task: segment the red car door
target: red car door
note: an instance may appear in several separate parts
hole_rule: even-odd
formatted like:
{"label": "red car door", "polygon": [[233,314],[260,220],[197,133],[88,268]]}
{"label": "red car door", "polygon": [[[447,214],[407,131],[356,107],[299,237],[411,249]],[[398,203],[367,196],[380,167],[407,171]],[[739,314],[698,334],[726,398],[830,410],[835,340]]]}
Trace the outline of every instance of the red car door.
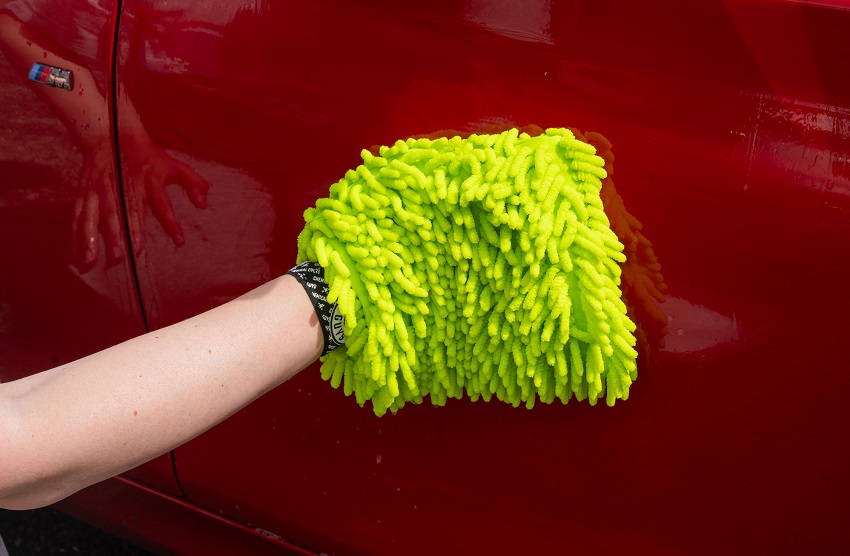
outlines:
{"label": "red car door", "polygon": [[849,53],[841,31],[850,23],[847,13],[819,3],[703,2],[439,2],[217,2],[126,0],[118,36],[117,97],[124,191],[147,323],[158,328],[212,307],[284,272],[293,264],[302,212],[359,161],[359,150],[410,136],[493,130],[514,126],[575,126],[600,147],[613,174],[608,205],[613,226],[631,248],[623,286],[641,328],[640,376],[628,401],[609,408],[579,402],[517,410],[503,404],[450,400],[446,407],[413,406],[379,419],[320,380],[316,365],[175,453],[177,470],[188,499],[298,545],[331,554],[585,553],[846,553],[850,454],[843,434],[850,417],[842,396],[850,384],[850,361],[843,346],[846,333],[850,188],[846,151],[850,137],[850,85],[838,68]]}
{"label": "red car door", "polygon": [[[115,137],[112,124],[111,66],[116,4],[112,2],[3,0],[0,4],[0,380],[11,380],[66,363],[146,331],[129,252],[115,161]],[[163,456],[127,475],[170,491],[177,491],[169,456]]]}

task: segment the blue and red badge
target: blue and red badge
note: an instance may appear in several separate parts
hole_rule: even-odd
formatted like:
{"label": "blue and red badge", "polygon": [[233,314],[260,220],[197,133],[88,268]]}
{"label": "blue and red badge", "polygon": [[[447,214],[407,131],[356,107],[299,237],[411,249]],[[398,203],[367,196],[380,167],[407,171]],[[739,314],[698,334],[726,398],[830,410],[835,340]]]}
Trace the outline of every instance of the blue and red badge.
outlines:
{"label": "blue and red badge", "polygon": [[72,71],[36,63],[35,62],[29,74],[29,79],[35,81],[51,86],[68,90],[73,90]]}

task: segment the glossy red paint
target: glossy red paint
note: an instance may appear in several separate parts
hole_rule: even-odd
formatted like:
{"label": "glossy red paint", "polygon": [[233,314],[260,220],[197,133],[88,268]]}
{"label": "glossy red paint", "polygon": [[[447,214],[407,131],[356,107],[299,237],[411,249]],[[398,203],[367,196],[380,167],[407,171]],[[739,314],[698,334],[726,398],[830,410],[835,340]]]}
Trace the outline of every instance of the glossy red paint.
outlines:
{"label": "glossy red paint", "polygon": [[123,477],[117,477],[88,488],[57,504],[58,508],[91,522],[103,524],[105,529],[113,534],[130,540],[157,554],[186,554],[315,556],[314,552],[289,544],[266,531],[238,523],[182,500]]}
{"label": "glossy red paint", "polygon": [[[0,0],[0,380],[10,380],[60,365],[143,333],[145,328],[123,226],[122,201],[116,177],[109,74],[114,25],[111,3],[56,6],[47,2],[33,8],[26,2]],[[169,455],[134,470],[130,475],[172,492],[179,492]],[[34,62],[73,70],[75,88],[69,92],[26,80]]]}
{"label": "glossy red paint", "polygon": [[[576,403],[517,410],[497,403],[450,401],[444,409],[420,405],[380,419],[320,381],[316,365],[175,453],[178,476],[191,502],[327,554],[535,553],[592,550],[605,553],[847,553],[850,543],[844,527],[850,514],[849,447],[843,439],[850,417],[841,397],[850,385],[850,359],[844,346],[850,269],[844,260],[850,234],[850,81],[842,70],[850,45],[844,38],[850,12],[838,2],[720,1],[639,3],[624,1],[494,1],[400,3],[380,1],[218,2],[124,0],[118,33],[117,116],[124,198],[145,318],[156,329],[224,302],[292,266],[302,213],[354,164],[360,149],[445,129],[471,131],[515,125],[564,126],[600,132],[614,145],[616,189],[661,263],[666,292],[659,323],[648,309],[640,320],[647,337],[631,399],[611,409]],[[31,257],[16,254],[31,276],[42,276]],[[156,180],[153,166],[173,178]]]}
{"label": "glossy red paint", "polygon": [[[850,512],[845,468],[850,454],[839,433],[849,420],[840,394],[848,385],[848,359],[840,340],[846,330],[848,268],[841,256],[850,238],[846,151],[850,81],[837,75],[849,48],[839,39],[850,18],[839,6],[769,2],[532,2],[484,2],[403,4],[385,2],[234,3],[206,11],[195,3],[126,2],[119,76],[155,144],[188,162],[211,182],[208,210],[193,208],[176,190],[172,196],[187,236],[179,248],[157,226],[146,228],[138,275],[148,318],[156,327],[171,323],[280,273],[292,264],[303,210],[358,161],[358,150],[410,135],[511,125],[571,126],[601,132],[614,144],[617,189],[660,260],[669,290],[661,309],[668,320],[663,349],[646,350],[631,400],[612,409],[575,404],[519,410],[492,403],[450,402],[446,408],[409,407],[381,420],[319,381],[315,366],[210,433],[177,450],[178,473],[190,499],[324,552],[343,554],[523,553],[572,549],[663,553],[842,552],[850,547],[842,526]],[[130,187],[139,168],[124,168]]]}

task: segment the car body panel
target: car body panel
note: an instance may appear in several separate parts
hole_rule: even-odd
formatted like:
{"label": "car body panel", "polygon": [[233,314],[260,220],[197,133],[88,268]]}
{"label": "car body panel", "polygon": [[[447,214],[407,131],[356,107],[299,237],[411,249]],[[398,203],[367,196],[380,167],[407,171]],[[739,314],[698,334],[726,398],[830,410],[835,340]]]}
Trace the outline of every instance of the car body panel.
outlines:
{"label": "car body panel", "polygon": [[[451,399],[446,407],[413,406],[381,419],[323,383],[315,365],[221,425],[176,451],[178,474],[190,500],[328,554],[528,553],[567,549],[664,553],[840,552],[849,547],[841,516],[848,516],[847,444],[835,441],[848,417],[840,398],[848,385],[848,359],[840,340],[846,329],[848,267],[841,256],[850,238],[847,164],[848,82],[831,71],[848,51],[835,38],[849,14],[834,5],[774,2],[525,2],[432,2],[425,6],[383,2],[217,3],[214,9],[196,2],[128,1],[119,37],[119,81],[156,145],[201,173],[210,183],[208,208],[195,207],[176,186],[170,197],[187,236],[179,247],[163,226],[147,226],[136,267],[148,320],[157,328],[196,313],[284,272],[293,262],[302,212],[358,161],[359,150],[441,130],[475,131],[533,124],[600,132],[614,145],[617,191],[662,265],[667,298],[640,323],[648,336],[631,399],[610,409],[577,403],[523,409]],[[128,188],[141,167],[127,167]]]}
{"label": "car body panel", "polygon": [[[294,262],[302,212],[359,161],[358,152],[410,136],[499,130],[512,126],[569,127],[602,134],[612,146],[609,217],[635,251],[624,269],[624,287],[641,335],[640,375],[628,400],[611,408],[576,402],[518,410],[504,404],[450,400],[445,407],[411,406],[380,419],[322,381],[314,366],[173,453],[186,501],[166,496],[194,526],[154,519],[157,504],[143,504],[139,514],[122,513],[122,500],[135,500],[138,486],[122,478],[79,494],[66,507],[136,538],[148,530],[150,546],[187,553],[203,522],[222,551],[256,546],[227,530],[265,531],[284,554],[295,545],[328,554],[524,553],[581,551],[667,554],[848,553],[850,447],[843,437],[850,416],[842,398],[850,383],[850,359],[844,346],[850,270],[844,259],[850,239],[850,81],[840,69],[849,55],[850,11],[841,2],[749,1],[657,2],[527,0],[398,2],[123,0],[116,38],[115,108],[122,205],[121,227],[132,245],[113,266],[74,272],[61,251],[72,242],[68,221],[76,196],[71,188],[49,189],[62,173],[81,174],[84,160],[68,131],[53,151],[77,158],[60,166],[2,161],[13,180],[0,183],[0,250],[0,341],[15,369],[38,369],[85,354],[140,332],[168,325],[222,303],[286,271]],[[34,145],[64,129],[50,114],[28,132],[16,122],[0,135]],[[169,460],[162,459],[134,476],[177,494]],[[22,97],[26,77],[6,64],[0,90]],[[3,122],[15,121],[17,108],[3,106]],[[92,292],[95,277],[111,285]],[[21,375],[0,367],[4,380]]]}
{"label": "car body panel", "polygon": [[173,496],[125,477],[116,477],[92,486],[57,504],[58,509],[90,522],[100,524],[107,532],[134,542],[157,554],[186,554],[311,556],[315,553],[288,543],[265,531],[232,521],[218,514],[203,509],[181,498]]}
{"label": "car body panel", "polygon": [[[115,167],[109,77],[115,13],[110,3],[60,2],[32,9],[27,1],[0,2],[3,40],[0,44],[0,280],[0,380],[10,380],[61,365],[145,332],[145,325],[123,227],[122,202]],[[130,472],[132,476],[172,492],[179,492],[168,454]],[[71,91],[27,80],[34,62],[72,70],[75,78]],[[110,233],[106,221],[113,217],[117,231]],[[91,238],[91,257],[85,252]]]}

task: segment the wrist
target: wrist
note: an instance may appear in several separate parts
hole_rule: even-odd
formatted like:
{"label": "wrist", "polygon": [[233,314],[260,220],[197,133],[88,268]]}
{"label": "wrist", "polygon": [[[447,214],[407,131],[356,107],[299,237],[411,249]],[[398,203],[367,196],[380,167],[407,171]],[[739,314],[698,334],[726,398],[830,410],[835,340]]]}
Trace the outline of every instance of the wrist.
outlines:
{"label": "wrist", "polygon": [[307,261],[290,269],[286,274],[295,278],[304,289],[314,308],[323,337],[324,345],[321,355],[324,356],[345,343],[344,318],[338,309],[337,303],[330,303],[327,299],[329,288],[324,277],[324,269],[318,263]]}

